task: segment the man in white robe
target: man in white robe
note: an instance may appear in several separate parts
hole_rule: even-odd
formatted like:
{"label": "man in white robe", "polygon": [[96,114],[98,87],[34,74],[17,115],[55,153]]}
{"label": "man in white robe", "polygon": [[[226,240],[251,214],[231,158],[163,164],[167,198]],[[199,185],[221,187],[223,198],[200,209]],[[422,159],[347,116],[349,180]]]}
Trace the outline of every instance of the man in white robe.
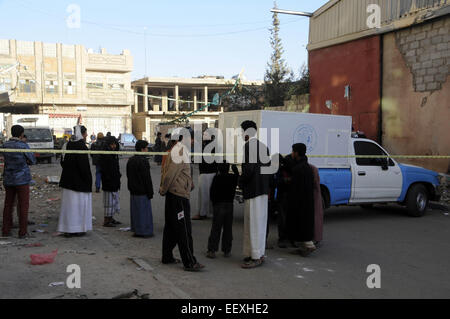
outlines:
{"label": "man in white robe", "polygon": [[[62,188],[61,207],[58,228],[58,232],[63,233],[66,237],[81,236],[92,230],[92,178],[88,154],[68,154],[61,158],[61,164],[63,169],[60,181],[60,187]],[[74,141],[67,142],[66,150],[88,150],[86,145],[87,129],[83,126],[78,126],[74,127],[75,135]]]}
{"label": "man in white robe", "polygon": [[240,125],[244,131],[244,138],[246,142],[244,150],[244,161],[242,164],[242,172],[239,183],[242,190],[245,202],[244,217],[244,245],[243,250],[245,258],[242,267],[246,269],[258,267],[263,264],[265,257],[267,223],[269,187],[270,175],[265,174],[262,167],[270,165],[270,161],[269,152],[266,145],[262,143],[255,137],[257,128],[256,123],[249,121],[245,121]]}

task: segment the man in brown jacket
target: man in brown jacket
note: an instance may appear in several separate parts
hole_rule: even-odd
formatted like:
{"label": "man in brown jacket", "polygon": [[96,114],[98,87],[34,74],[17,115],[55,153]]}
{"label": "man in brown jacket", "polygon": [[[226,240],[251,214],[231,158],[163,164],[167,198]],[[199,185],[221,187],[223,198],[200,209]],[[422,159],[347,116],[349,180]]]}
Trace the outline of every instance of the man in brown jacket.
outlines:
{"label": "man in brown jacket", "polygon": [[187,147],[181,143],[182,135],[180,139],[172,149],[170,153],[167,157],[162,168],[162,173],[160,189],[160,195],[166,197],[165,204],[165,224],[163,236],[163,249],[162,264],[169,264],[181,262],[173,257],[173,250],[177,244],[178,246],[185,271],[198,271],[205,267],[198,263],[194,255],[190,211],[190,193],[193,188],[189,151]]}

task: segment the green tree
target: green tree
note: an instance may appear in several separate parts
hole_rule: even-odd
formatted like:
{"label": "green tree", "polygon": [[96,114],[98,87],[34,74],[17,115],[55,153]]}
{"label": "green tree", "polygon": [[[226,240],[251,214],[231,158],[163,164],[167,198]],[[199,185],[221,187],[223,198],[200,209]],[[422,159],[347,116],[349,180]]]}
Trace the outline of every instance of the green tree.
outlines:
{"label": "green tree", "polygon": [[[267,66],[265,77],[265,102],[267,106],[279,106],[283,105],[285,99],[288,98],[287,94],[294,75],[291,69],[287,66],[285,61],[282,56],[284,52],[281,40],[279,36],[280,26],[280,22],[278,18],[278,14],[274,11],[273,16],[272,28],[270,29],[271,35],[270,40],[271,46],[273,50],[270,61]],[[277,8],[276,0],[273,7]]]}

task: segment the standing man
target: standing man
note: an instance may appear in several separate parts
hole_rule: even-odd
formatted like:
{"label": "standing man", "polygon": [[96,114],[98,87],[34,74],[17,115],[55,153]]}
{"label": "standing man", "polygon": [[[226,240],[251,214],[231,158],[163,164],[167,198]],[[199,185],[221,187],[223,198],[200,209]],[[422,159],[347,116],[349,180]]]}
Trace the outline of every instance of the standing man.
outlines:
{"label": "standing man", "polygon": [[[120,202],[119,197],[121,173],[120,174],[119,157],[115,154],[102,154],[100,157],[100,163],[103,193],[104,213],[104,227],[113,227],[122,224],[114,219],[114,215],[119,214],[120,212]],[[115,136],[105,137],[104,144],[104,150],[109,151],[117,151],[117,142]]]}
{"label": "standing man", "polygon": [[[155,144],[153,150],[155,152],[162,152],[163,150],[163,148],[161,136],[162,135],[161,132],[158,132],[157,135],[157,139],[156,137]],[[155,155],[154,158],[156,163],[160,166],[162,161],[162,156],[160,155]]]}
{"label": "standing man", "polygon": [[[100,159],[100,155],[98,154],[93,154],[91,155],[93,164],[96,168],[96,178],[95,183],[96,189],[96,193],[100,193],[101,183],[101,176]],[[104,136],[102,132],[101,132],[97,134],[97,139],[91,146],[91,150],[94,151],[98,151],[103,150],[103,142]]]}
{"label": "standing man", "polygon": [[314,236],[315,215],[314,206],[314,175],[313,168],[309,165],[306,153],[307,148],[305,144],[299,143],[292,146],[292,159],[293,159],[291,175],[291,180],[288,192],[288,213],[287,217],[288,233],[289,239],[293,242],[299,242],[299,253],[304,256],[315,250],[315,246],[313,242]]}
{"label": "standing man", "polygon": [[[63,169],[60,181],[60,187],[62,188],[61,207],[58,228],[58,232],[63,233],[66,237],[81,236],[85,235],[87,231],[92,230],[92,177],[88,154],[67,154],[62,157],[61,164]],[[74,129],[73,141],[69,141],[66,145],[66,150],[76,150],[89,151],[86,145],[87,129],[83,126],[76,126]]]}
{"label": "standing man", "polygon": [[[31,181],[31,174],[28,166],[36,163],[35,156],[31,153],[4,153],[4,162],[5,164],[3,177],[5,190],[5,196],[3,216],[3,227],[2,231],[3,237],[7,237],[11,236],[11,230],[13,222],[13,208],[15,201],[16,195],[18,196],[19,206],[19,239],[27,238],[28,213],[29,205],[29,185]],[[24,128],[19,125],[14,125],[11,129],[11,133],[12,137],[9,141],[5,142],[3,147],[9,149],[29,149],[29,146],[21,140],[24,135]]]}
{"label": "standing man", "polygon": [[252,121],[245,121],[240,125],[244,132],[243,136],[246,142],[244,148],[244,160],[242,164],[242,173],[239,182],[240,187],[243,191],[243,196],[245,201],[244,216],[244,264],[242,264],[242,268],[248,269],[257,267],[263,264],[264,260],[266,240],[269,189],[270,175],[262,173],[263,166],[270,166],[270,160],[264,165],[260,155],[265,154],[269,157],[268,147],[256,138],[257,124]]}
{"label": "standing man", "polygon": [[[150,166],[148,157],[143,155],[135,155],[128,160],[127,167],[128,190],[130,191],[130,210],[131,230],[134,234],[135,237],[139,237],[148,238],[153,237],[153,222],[151,200],[154,194],[150,169]],[[135,146],[136,152],[148,152],[148,142],[142,140],[138,140]]]}
{"label": "standing man", "polygon": [[192,233],[190,214],[190,193],[193,188],[190,160],[190,153],[188,147],[182,143],[183,136],[178,137],[174,135],[172,136],[177,142],[172,148],[169,155],[165,159],[162,172],[161,184],[159,192],[161,196],[165,196],[165,224],[163,236],[163,250],[162,263],[167,265],[180,262],[173,257],[173,249],[178,245],[185,271],[197,272],[205,267],[198,263],[194,255]]}
{"label": "standing man", "polygon": [[[212,215],[210,211],[212,207],[210,197],[210,191],[213,180],[216,175],[218,167],[216,161],[209,163],[206,161],[205,156],[202,155],[202,161],[199,165],[199,177],[198,181],[199,191],[199,199],[198,204],[199,210],[199,214],[193,217],[192,220],[203,220],[207,218]],[[203,153],[208,144],[212,141],[211,140],[207,140],[203,142],[202,149]]]}

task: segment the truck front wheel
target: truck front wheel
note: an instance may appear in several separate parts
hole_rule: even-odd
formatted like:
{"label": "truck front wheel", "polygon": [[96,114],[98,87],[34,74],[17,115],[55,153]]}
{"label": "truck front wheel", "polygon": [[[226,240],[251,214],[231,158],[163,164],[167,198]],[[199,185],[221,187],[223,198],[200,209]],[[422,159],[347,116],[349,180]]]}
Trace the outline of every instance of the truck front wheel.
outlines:
{"label": "truck front wheel", "polygon": [[409,215],[415,217],[421,217],[425,214],[428,204],[428,193],[425,187],[421,184],[417,184],[412,186],[408,192],[406,200],[406,205]]}

